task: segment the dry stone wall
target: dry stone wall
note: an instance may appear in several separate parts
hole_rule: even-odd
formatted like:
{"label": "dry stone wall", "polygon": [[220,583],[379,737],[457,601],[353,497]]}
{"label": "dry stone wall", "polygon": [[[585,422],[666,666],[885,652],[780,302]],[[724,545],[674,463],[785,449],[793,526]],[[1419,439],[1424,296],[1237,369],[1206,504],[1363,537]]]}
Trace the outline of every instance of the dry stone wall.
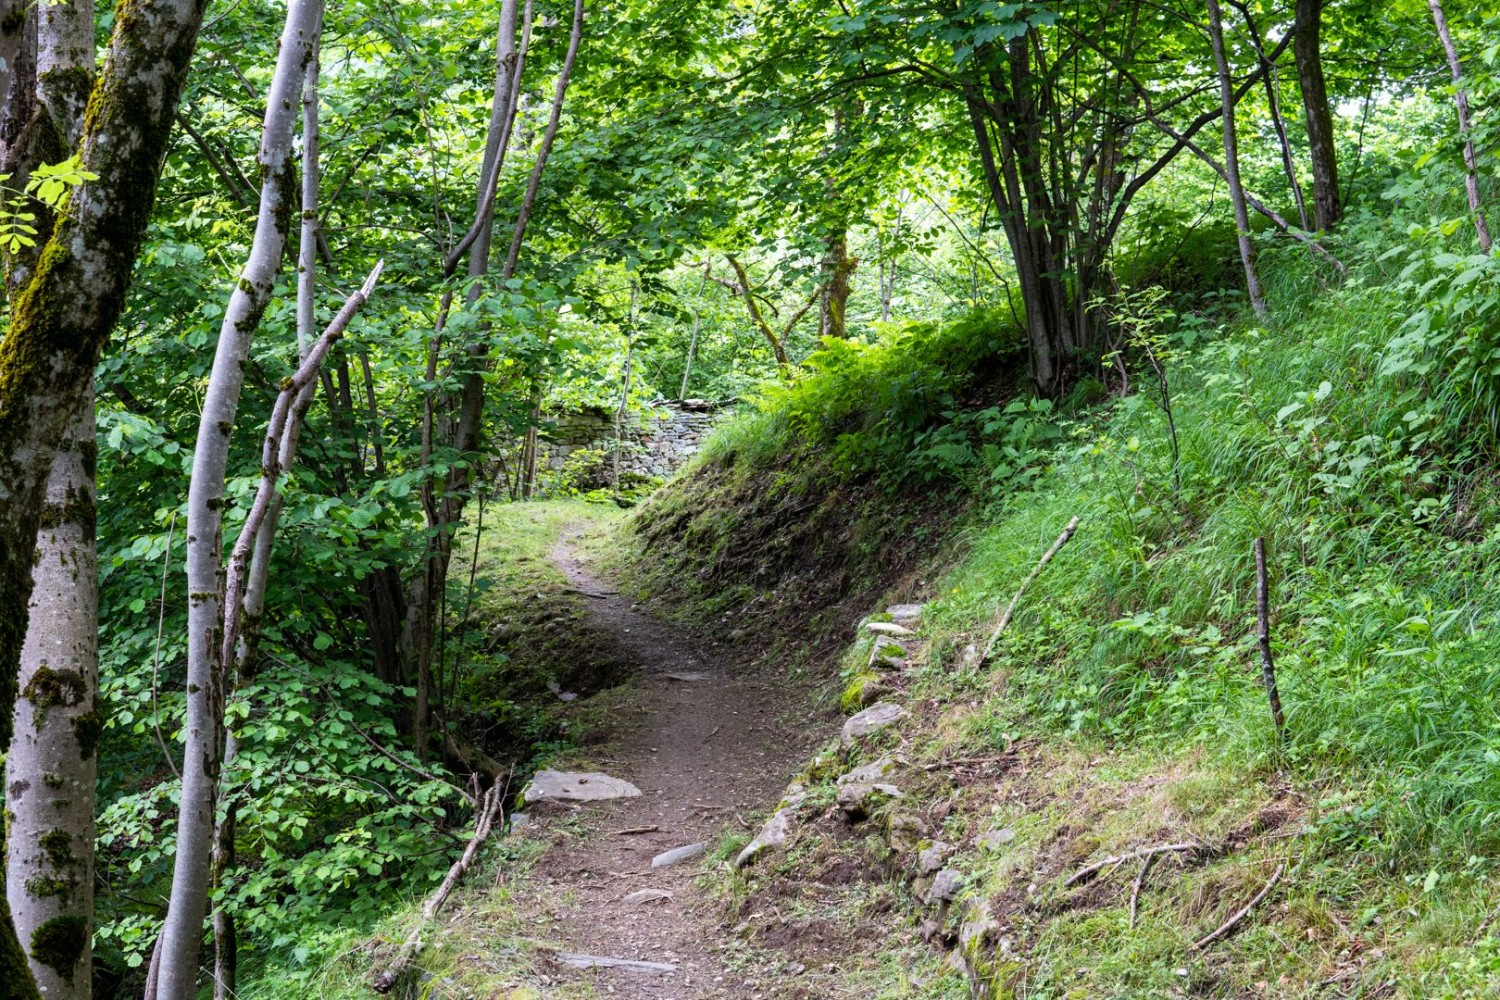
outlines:
{"label": "dry stone wall", "polygon": [[[620,472],[665,479],[695,454],[707,433],[727,411],[725,406],[701,400],[688,400],[681,402],[658,402],[638,418],[629,416],[622,432]],[[551,415],[547,418],[552,427],[543,432],[539,456],[541,468],[555,473],[561,471],[575,452],[591,449],[614,454],[614,417],[601,409],[588,409]],[[604,485],[599,483],[575,485]]]}

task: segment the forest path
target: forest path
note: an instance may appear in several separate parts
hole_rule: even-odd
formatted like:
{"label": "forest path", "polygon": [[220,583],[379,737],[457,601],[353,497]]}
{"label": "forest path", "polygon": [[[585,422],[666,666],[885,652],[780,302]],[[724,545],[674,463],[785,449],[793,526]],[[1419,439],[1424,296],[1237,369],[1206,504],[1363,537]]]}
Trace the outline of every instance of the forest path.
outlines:
{"label": "forest path", "polygon": [[[549,962],[554,996],[594,995],[648,998],[772,997],[786,994],[731,959],[710,901],[698,883],[704,872],[722,863],[712,858],[725,832],[753,833],[752,814],[774,804],[809,742],[807,699],[782,677],[755,676],[740,654],[640,612],[630,599],[595,577],[578,545],[579,528],[566,529],[550,555],[572,585],[588,596],[588,614],[619,656],[637,672],[615,719],[615,739],[589,756],[606,774],[635,783],[642,794],[540,817],[531,836],[551,841],[521,892],[532,895],[538,916],[550,922],[545,936],[563,952],[676,966],[676,972],[607,968],[579,971]],[[695,843],[707,844],[707,854],[653,871],[652,859],[663,852]],[[650,901],[626,900],[643,889],[671,894]]]}

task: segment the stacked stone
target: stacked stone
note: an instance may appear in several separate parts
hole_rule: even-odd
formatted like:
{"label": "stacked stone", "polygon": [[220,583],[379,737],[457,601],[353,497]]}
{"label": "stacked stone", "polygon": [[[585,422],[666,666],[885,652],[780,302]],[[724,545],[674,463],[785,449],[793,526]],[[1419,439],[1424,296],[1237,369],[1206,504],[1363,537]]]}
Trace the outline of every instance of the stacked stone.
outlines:
{"label": "stacked stone", "polygon": [[[665,479],[688,461],[699,450],[703,439],[721,416],[713,406],[698,400],[685,403],[659,403],[638,422],[631,421],[622,430],[621,472]],[[554,427],[546,432],[541,445],[540,466],[554,471],[562,468],[569,454],[584,448],[612,452],[615,446],[613,416],[593,409],[552,415],[547,418]]]}

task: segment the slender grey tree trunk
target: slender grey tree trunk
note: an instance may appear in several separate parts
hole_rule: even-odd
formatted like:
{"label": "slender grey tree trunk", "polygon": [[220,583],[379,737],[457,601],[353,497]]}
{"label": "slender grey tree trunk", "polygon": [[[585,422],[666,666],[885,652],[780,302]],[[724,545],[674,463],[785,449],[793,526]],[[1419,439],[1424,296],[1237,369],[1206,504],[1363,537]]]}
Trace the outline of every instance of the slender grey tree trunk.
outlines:
{"label": "slender grey tree trunk", "polygon": [[[302,92],[302,179],[297,286],[297,344],[299,364],[305,362],[314,343],[316,269],[318,257],[320,164],[319,159],[319,54],[322,10],[311,56],[305,68]],[[231,632],[230,615],[238,625],[226,702],[254,669],[253,658],[264,609],[274,539],[282,507],[282,494],[275,490],[274,476],[265,519],[254,535],[240,609],[226,606],[226,636]],[[238,929],[232,908],[221,903],[214,908],[212,919],[215,959],[214,1000],[233,1000],[238,991]],[[240,798],[227,772],[223,815],[218,817],[212,866],[215,883],[222,891],[237,864],[235,841]],[[276,445],[278,470],[286,470],[293,464],[302,420],[317,387],[311,379],[293,401],[294,414]],[[235,733],[226,729],[224,744],[224,771],[230,772],[239,747]]]}
{"label": "slender grey tree trunk", "polygon": [[1484,209],[1479,195],[1476,152],[1472,138],[1472,120],[1467,95],[1462,85],[1463,72],[1457,51],[1447,24],[1440,0],[1428,0],[1438,35],[1446,55],[1455,89],[1454,98],[1459,125],[1464,137],[1463,157],[1466,170],[1466,191],[1480,247],[1485,254],[1491,253],[1492,241]]}
{"label": "slender grey tree trunk", "polygon": [[290,186],[292,139],[306,67],[314,56],[322,4],[316,0],[290,0],[270,89],[258,161],[262,174],[259,216],[248,259],[228,303],[203,405],[189,488],[187,569],[189,598],[186,743],[172,890],[160,944],[161,962],[155,1000],[194,1000],[210,876],[223,723],[224,665],[221,650],[223,616],[222,507],[228,451],[251,341],[270,298],[288,234],[289,212],[284,197]]}
{"label": "slender grey tree trunk", "polygon": [[1248,297],[1257,316],[1264,316],[1267,310],[1255,263],[1254,252],[1250,237],[1248,210],[1239,170],[1235,113],[1235,97],[1224,45],[1221,9],[1217,0],[1207,0],[1210,39],[1219,82],[1223,109],[1223,128],[1226,176],[1234,212],[1239,250],[1246,277]]}

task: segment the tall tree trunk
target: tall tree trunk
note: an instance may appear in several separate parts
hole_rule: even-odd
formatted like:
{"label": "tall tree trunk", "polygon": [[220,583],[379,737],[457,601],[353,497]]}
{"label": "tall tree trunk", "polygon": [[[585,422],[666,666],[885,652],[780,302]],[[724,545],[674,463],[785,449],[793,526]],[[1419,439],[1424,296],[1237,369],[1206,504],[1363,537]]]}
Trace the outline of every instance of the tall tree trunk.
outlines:
{"label": "tall tree trunk", "polygon": [[1283,169],[1296,207],[1301,228],[1306,231],[1311,227],[1301,183],[1298,177],[1294,155],[1282,112],[1275,69],[1266,53],[1262,39],[1249,5],[1244,3],[1237,3],[1246,23],[1249,40],[1256,53],[1259,65],[1264,73],[1263,81],[1267,102],[1267,110],[1278,139]]}
{"label": "tall tree trunk", "polygon": [[203,404],[188,494],[188,661],[186,739],[172,888],[160,944],[161,962],[155,1000],[191,1000],[195,995],[210,875],[223,727],[225,668],[220,647],[223,621],[222,508],[229,447],[251,342],[272,294],[290,226],[292,182],[292,141],[302,83],[316,43],[322,5],[320,0],[290,0],[270,88],[258,161],[262,178],[259,213],[249,256],[227,306]]}
{"label": "tall tree trunk", "polygon": [[1342,219],[1343,209],[1340,197],[1336,144],[1331,110],[1321,58],[1321,16],[1323,0],[1296,0],[1293,52],[1304,107],[1313,177],[1314,223],[1321,232],[1330,230]]}
{"label": "tall tree trunk", "polygon": [[1462,86],[1462,67],[1439,0],[1429,0],[1429,5],[1437,31],[1448,61],[1455,90],[1454,99],[1459,125],[1464,138],[1463,156],[1466,172],[1466,191],[1480,247],[1484,254],[1491,253],[1492,241],[1479,192],[1476,154],[1472,136],[1472,120],[1467,95]]}
{"label": "tall tree trunk", "polygon": [[[517,46],[518,0],[502,0],[497,27],[496,67],[491,111],[476,197],[474,220],[466,234],[444,259],[443,280],[450,281],[467,254],[468,305],[477,301],[483,290],[481,280],[488,272],[493,232],[494,202],[513,130],[524,56],[531,24],[532,4],[527,2],[520,50]],[[421,570],[410,587],[401,634],[401,650],[406,664],[415,659],[417,672],[413,727],[418,757],[424,760],[428,742],[430,659],[435,633],[436,598],[445,582],[451,542],[449,512],[456,501],[447,496],[453,481],[451,475],[441,486],[430,479],[423,486],[423,505],[430,534]],[[452,398],[442,397],[443,413],[438,413],[438,396],[430,390],[424,403],[422,463],[427,466],[439,438],[450,444],[461,432],[455,425]],[[435,382],[442,340],[453,301],[453,290],[447,289],[441,297],[438,319],[428,354],[428,383]],[[483,376],[475,371],[466,377],[457,408],[471,395],[483,400]],[[477,347],[463,352],[469,364],[478,365],[483,358]]]}
{"label": "tall tree trunk", "polygon": [[[319,158],[319,52],[322,24],[321,1],[312,51],[305,68],[302,87],[302,178],[297,285],[297,348],[299,364],[306,361],[315,339],[315,284],[318,255],[318,196],[321,177]],[[234,649],[234,665],[228,676],[231,691],[246,682],[254,669],[254,653],[261,625],[274,540],[282,507],[282,494],[273,492],[265,518],[254,538],[239,615],[240,633]],[[238,930],[233,910],[221,900],[212,913],[215,962],[213,985],[215,1000],[234,1000],[238,990]],[[222,894],[236,866],[235,841],[240,795],[232,783],[223,793],[224,809],[214,831],[213,882]],[[301,421],[315,394],[316,384],[311,381],[294,402],[295,417],[276,446],[278,470],[286,470],[294,463]],[[231,769],[239,746],[234,733],[226,731],[224,747],[224,771]],[[231,608],[226,608],[226,615],[237,613]]]}
{"label": "tall tree trunk", "polygon": [[851,289],[851,276],[858,262],[849,257],[847,245],[847,228],[830,237],[824,262],[824,271],[827,278],[820,301],[820,335],[844,340],[847,336],[847,324],[846,320],[847,304]]}
{"label": "tall tree trunk", "polygon": [[6,889],[17,932],[27,947],[32,973],[47,1000],[74,1000],[90,996],[96,749],[102,723],[97,696],[97,566],[95,550],[95,416],[91,392],[76,410],[68,435],[53,461],[36,549],[30,624],[22,654],[21,693],[15,704],[15,736],[6,765],[6,807],[11,816],[6,864]]}
{"label": "tall tree trunk", "polygon": [[[0,346],[0,483],[0,753],[9,749],[21,651],[24,644],[37,537],[52,458],[89,387],[97,357],[119,315],[149,219],[181,91],[202,21],[203,0],[142,0],[124,7],[114,26],[103,70],[92,92],[93,115],[86,122],[79,155],[83,169],[96,176],[74,189],[68,205],[11,301],[9,330]],[[0,1000],[38,996],[17,939],[7,903],[0,905]],[[7,44],[7,31],[25,4],[0,1],[0,50]]]}
{"label": "tall tree trunk", "polygon": [[678,399],[681,403],[687,396],[689,382],[696,353],[701,324],[702,299],[709,275],[711,265],[705,262],[705,268],[697,292],[693,312],[693,324],[690,337],[690,341],[685,360],[684,373]]}
{"label": "tall tree trunk", "polygon": [[1255,263],[1254,252],[1250,237],[1248,210],[1240,176],[1235,121],[1235,97],[1224,45],[1221,10],[1217,0],[1207,0],[1210,38],[1221,94],[1226,177],[1235,218],[1239,251],[1246,278],[1247,292],[1251,305],[1258,316],[1264,316],[1267,311]]}
{"label": "tall tree trunk", "polygon": [[[32,580],[31,617],[23,649],[15,714],[15,738],[6,762],[5,801],[11,822],[5,860],[6,892],[18,935],[28,953],[30,970],[47,1000],[86,1000],[91,994],[91,946],[94,888],[96,750],[101,726],[98,702],[98,581],[95,524],[96,437],[93,379],[82,386],[67,433],[51,464]],[[35,96],[53,133],[47,145],[72,152],[81,138],[84,109],[94,82],[94,9],[91,0],[66,0],[37,10]],[[18,281],[30,268],[16,268],[10,278]]]}

